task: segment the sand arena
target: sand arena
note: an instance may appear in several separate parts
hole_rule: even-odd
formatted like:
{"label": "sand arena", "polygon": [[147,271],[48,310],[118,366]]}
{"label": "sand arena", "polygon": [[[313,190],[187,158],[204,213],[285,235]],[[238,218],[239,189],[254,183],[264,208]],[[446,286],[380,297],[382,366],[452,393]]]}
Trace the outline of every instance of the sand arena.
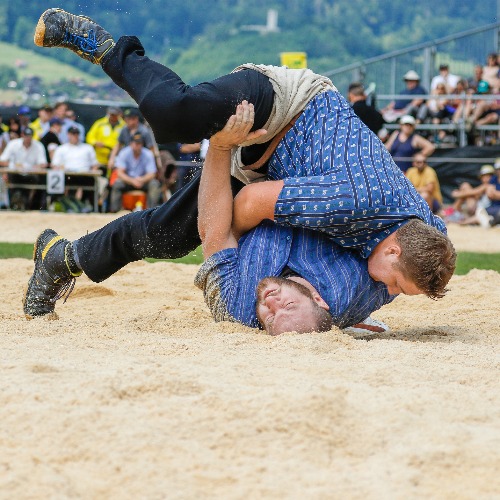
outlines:
{"label": "sand arena", "polygon": [[[448,296],[437,303],[423,297],[401,297],[373,315],[391,325],[392,332],[368,341],[334,331],[326,334],[268,336],[235,324],[214,324],[193,281],[197,266],[140,262],[127,267],[100,285],[81,278],[66,305],[58,302],[59,321],[25,320],[21,308],[22,291],[32,271],[32,262],[21,259],[0,260],[2,295],[0,303],[0,498],[121,498],[497,498],[500,493],[500,274],[490,271],[471,271],[467,276],[454,276]],[[0,218],[0,241],[33,242],[41,228],[52,227],[71,239],[102,226],[111,216],[26,213],[1,213]],[[500,252],[500,230],[450,227],[450,234],[458,250]]]}

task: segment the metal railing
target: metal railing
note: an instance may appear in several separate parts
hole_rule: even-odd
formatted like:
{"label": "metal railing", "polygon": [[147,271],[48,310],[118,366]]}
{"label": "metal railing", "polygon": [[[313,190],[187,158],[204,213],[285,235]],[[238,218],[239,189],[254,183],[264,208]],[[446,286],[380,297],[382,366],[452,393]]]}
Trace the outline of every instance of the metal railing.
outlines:
{"label": "metal railing", "polygon": [[331,78],[339,90],[345,94],[350,83],[356,81],[376,83],[378,92],[395,94],[401,88],[404,73],[411,69],[417,71],[421,77],[421,85],[428,89],[433,76],[438,73],[439,64],[445,63],[449,64],[450,72],[455,74],[472,76],[474,65],[478,64],[485,65],[487,53],[499,51],[499,37],[500,21],[490,24],[398,50],[357,62],[322,73]]}

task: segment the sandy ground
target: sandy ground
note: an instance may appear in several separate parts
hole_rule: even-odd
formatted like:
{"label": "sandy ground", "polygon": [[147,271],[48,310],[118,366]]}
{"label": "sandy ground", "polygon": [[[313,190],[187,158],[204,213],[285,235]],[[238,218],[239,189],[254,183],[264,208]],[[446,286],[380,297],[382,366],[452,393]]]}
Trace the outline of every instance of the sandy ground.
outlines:
{"label": "sandy ground", "polygon": [[[286,334],[275,339],[238,325],[213,323],[198,290],[191,284],[197,267],[162,263],[134,263],[99,286],[82,277],[66,305],[58,303],[59,321],[25,320],[21,312],[22,289],[32,271],[32,262],[20,259],[0,260],[1,297],[0,308],[0,499],[14,499],[310,498],[369,499],[405,498],[487,499],[500,498],[500,274],[476,270],[452,280],[449,296],[437,302],[421,297],[401,297],[373,315],[391,325],[392,332],[369,341],[334,332],[310,335]],[[0,213],[0,241],[32,242],[41,229],[49,225],[71,238],[101,226],[111,217]],[[458,249],[500,252],[500,230],[450,227],[450,234]]]}

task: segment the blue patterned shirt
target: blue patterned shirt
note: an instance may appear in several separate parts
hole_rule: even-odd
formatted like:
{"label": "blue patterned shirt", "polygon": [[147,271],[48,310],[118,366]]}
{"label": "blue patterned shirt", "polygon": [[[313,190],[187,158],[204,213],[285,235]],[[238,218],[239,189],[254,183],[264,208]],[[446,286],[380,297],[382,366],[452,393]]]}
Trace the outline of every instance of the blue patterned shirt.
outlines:
{"label": "blue patterned shirt", "polygon": [[240,239],[238,248],[226,249],[216,253],[207,259],[201,267],[195,279],[195,284],[204,291],[205,300],[213,316],[216,321],[236,321],[251,327],[259,327],[256,312],[256,288],[261,279],[271,276],[278,277],[286,265],[312,284],[329,306],[334,324],[341,328],[356,324],[393,299],[388,293],[385,284],[370,279],[367,268],[367,261],[357,254],[332,243],[330,239],[319,233],[307,230],[280,227],[270,221],[265,221]]}
{"label": "blue patterned shirt", "polygon": [[358,250],[365,259],[370,255],[376,245],[395,231],[411,218],[418,218],[446,234],[445,224],[440,218],[433,215],[427,204],[396,165],[390,154],[382,143],[355,114],[347,101],[338,92],[328,91],[317,95],[307,106],[292,128],[281,141],[269,162],[268,177],[273,180],[286,179],[275,207],[275,222],[281,225],[314,229],[324,233],[341,246]]}

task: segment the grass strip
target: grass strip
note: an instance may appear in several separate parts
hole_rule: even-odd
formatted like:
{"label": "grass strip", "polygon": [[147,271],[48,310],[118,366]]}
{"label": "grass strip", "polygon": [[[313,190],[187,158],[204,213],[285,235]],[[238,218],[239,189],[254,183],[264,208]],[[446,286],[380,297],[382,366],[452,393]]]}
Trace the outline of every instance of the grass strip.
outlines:
{"label": "grass strip", "polygon": [[[493,270],[500,273],[500,253],[491,254],[470,252],[459,252],[455,274],[462,275],[466,274],[472,269]],[[23,258],[32,259],[33,245],[22,243],[0,243],[0,259],[13,258]],[[153,263],[162,261],[198,265],[203,262],[201,247],[198,247],[196,250],[184,257],[176,259],[145,259],[149,262]]]}

